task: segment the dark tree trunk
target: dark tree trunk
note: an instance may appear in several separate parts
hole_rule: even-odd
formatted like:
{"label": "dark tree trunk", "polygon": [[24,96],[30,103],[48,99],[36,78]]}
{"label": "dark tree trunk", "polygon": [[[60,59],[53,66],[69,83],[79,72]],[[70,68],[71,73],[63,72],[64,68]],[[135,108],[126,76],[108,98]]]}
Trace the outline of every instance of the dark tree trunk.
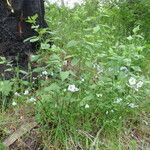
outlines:
{"label": "dark tree trunk", "polygon": [[29,52],[35,49],[35,45],[34,47],[30,42],[26,43],[22,42],[27,38],[35,35],[35,32],[31,29],[31,25],[25,21],[30,16],[34,16],[32,15],[38,14],[37,24],[41,27],[47,27],[47,25],[44,19],[44,13],[45,15],[44,6],[44,1],[42,0],[8,0],[11,2],[11,6],[8,5],[7,0],[0,0],[0,56],[2,56],[6,57],[6,59],[13,61],[13,65],[17,65],[18,64],[22,67],[23,67],[27,66],[28,56]]}

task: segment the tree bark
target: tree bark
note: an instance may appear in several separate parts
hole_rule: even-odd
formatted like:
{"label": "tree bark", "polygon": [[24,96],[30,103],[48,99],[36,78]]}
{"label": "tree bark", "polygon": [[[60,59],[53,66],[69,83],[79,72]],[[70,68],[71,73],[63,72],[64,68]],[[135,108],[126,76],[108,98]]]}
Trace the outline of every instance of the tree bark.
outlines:
{"label": "tree bark", "polygon": [[47,25],[44,19],[45,12],[44,7],[44,1],[42,0],[0,0],[0,56],[4,56],[7,60],[11,60],[12,61],[14,66],[18,64],[23,67],[27,66],[28,55],[30,51],[34,50],[35,52],[35,46],[30,43],[25,43],[23,42],[25,39],[35,35],[35,33],[31,28],[31,24],[27,23],[26,20],[29,16],[34,16],[32,15],[38,14],[37,25],[38,25],[43,28],[47,27]]}

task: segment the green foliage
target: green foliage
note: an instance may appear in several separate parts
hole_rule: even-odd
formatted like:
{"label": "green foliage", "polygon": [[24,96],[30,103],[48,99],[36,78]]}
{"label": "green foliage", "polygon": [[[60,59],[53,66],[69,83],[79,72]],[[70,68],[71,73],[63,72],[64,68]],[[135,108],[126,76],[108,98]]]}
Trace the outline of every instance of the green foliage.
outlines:
{"label": "green foliage", "polygon": [[8,96],[12,89],[12,83],[10,81],[4,80],[6,81],[0,81],[0,91],[3,95]]}
{"label": "green foliage", "polygon": [[[106,3],[100,6],[97,1],[87,1],[86,5],[78,6],[71,10],[64,7],[60,8],[54,5],[47,9],[46,18],[51,30],[47,29],[41,29],[35,25],[36,16],[29,18],[29,22],[33,25],[33,29],[39,34],[26,40],[33,42],[40,42],[40,47],[37,54],[30,57],[31,64],[36,63],[37,65],[32,71],[31,66],[27,75],[31,79],[28,81],[20,81],[18,77],[9,81],[0,81],[7,86],[0,87],[0,92],[7,97],[12,91],[12,102],[14,108],[23,104],[30,105],[36,109],[35,117],[37,121],[41,126],[41,133],[47,149],[52,146],[58,149],[72,149],[76,148],[87,149],[112,149],[108,144],[103,145],[103,141],[99,140],[99,135],[103,138],[111,138],[107,135],[112,134],[117,137],[125,128],[129,128],[137,124],[142,122],[140,115],[149,111],[149,97],[150,93],[149,84],[149,72],[147,72],[149,64],[146,52],[150,49],[148,42],[148,36],[147,32],[149,27],[145,21],[147,18],[139,18],[135,15],[136,11],[142,8],[145,16],[149,15],[145,8],[149,5],[149,1],[138,1],[138,3],[132,3],[128,1],[116,1],[112,4]],[[113,143],[113,149],[122,149],[122,145]],[[136,149],[136,144],[133,139],[129,145]],[[50,47],[51,35],[55,43]],[[34,80],[32,74],[37,73],[37,80]]]}
{"label": "green foliage", "polygon": [[148,0],[123,0],[125,1],[120,0],[114,4],[117,4],[112,8],[118,13],[115,15],[119,16],[116,18],[119,18],[119,25],[121,22],[121,24],[125,30],[126,34],[132,34],[132,31],[134,27],[139,25],[141,28],[141,30],[144,35],[146,40],[148,40],[149,43],[150,41],[150,17],[149,19],[150,13],[149,9],[150,7],[150,1]]}
{"label": "green foliage", "polygon": [[5,146],[4,145],[0,143],[0,149],[2,150],[6,150]]}
{"label": "green foliage", "polygon": [[[84,136],[79,134],[79,130],[89,133],[96,133],[99,129],[103,128],[103,134],[120,132],[124,127],[129,118],[131,119],[130,125],[135,122],[142,111],[147,111],[148,100],[149,86],[148,78],[145,77],[143,63],[145,61],[145,57],[143,54],[146,48],[146,42],[147,42],[141,33],[142,28],[138,24],[133,26],[132,31],[128,31],[128,34],[124,34],[124,30],[128,30],[121,21],[123,29],[118,34],[118,26],[117,19],[114,23],[112,19],[118,13],[114,14],[114,10],[109,10],[106,8],[98,8],[88,13],[91,7],[95,8],[95,4],[91,5],[90,1],[87,5],[70,10],[63,8],[58,10],[54,5],[47,13],[47,15],[54,14],[57,21],[51,20],[49,19],[51,28],[52,28],[55,47],[59,47],[59,53],[53,51],[57,56],[59,63],[57,62],[61,67],[60,78],[58,76],[53,80],[48,80],[44,83],[44,87],[38,91],[36,96],[40,99],[37,105],[37,111],[36,115],[38,122],[42,124],[44,131],[51,129],[51,133],[49,135],[51,138],[51,142],[54,146],[59,141],[61,141],[62,146],[70,136],[78,143],[84,143],[82,146],[86,149],[90,148],[91,142]],[[57,68],[56,66],[53,70]]]}

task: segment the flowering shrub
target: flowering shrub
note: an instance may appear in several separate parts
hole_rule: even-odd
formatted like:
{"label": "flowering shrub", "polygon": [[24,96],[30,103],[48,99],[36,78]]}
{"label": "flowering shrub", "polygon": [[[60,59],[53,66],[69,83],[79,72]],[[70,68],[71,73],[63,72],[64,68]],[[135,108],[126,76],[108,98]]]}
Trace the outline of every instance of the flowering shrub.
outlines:
{"label": "flowering shrub", "polygon": [[[67,8],[57,9],[57,6],[52,6],[51,10],[47,10],[47,16],[53,15],[51,18],[47,17],[53,32],[54,45],[51,48],[49,44],[50,39],[44,40],[41,38],[46,32],[48,37],[50,31],[48,29],[43,30],[36,27],[36,31],[38,32],[38,36],[33,37],[29,40],[35,41],[38,40],[41,44],[39,51],[36,55],[31,55],[31,64],[36,64],[33,70],[31,65],[27,74],[30,80],[28,81],[20,80],[15,78],[10,81],[1,81],[0,84],[0,92],[7,97],[12,91],[12,107],[15,109],[22,105],[32,106],[35,110],[35,116],[37,121],[41,126],[42,130],[51,141],[50,146],[59,143],[61,146],[63,140],[68,143],[74,139],[77,145],[83,144],[86,150],[97,137],[100,129],[102,135],[109,133],[119,133],[123,128],[131,126],[136,122],[143,122],[137,118],[144,112],[149,112],[148,103],[150,93],[149,86],[149,75],[143,72],[144,68],[143,62],[145,62],[144,51],[146,48],[146,42],[142,35],[138,34],[140,30],[140,26],[135,27],[132,32],[134,33],[128,36],[124,35],[122,30],[119,32],[116,25],[111,18],[113,18],[113,12],[103,8],[97,8],[96,3],[92,4],[87,2],[84,6],[78,7],[72,10],[68,10]],[[89,4],[91,4],[92,10],[88,8]],[[32,76],[35,72],[38,76]],[[73,149],[71,146],[67,149]]]}

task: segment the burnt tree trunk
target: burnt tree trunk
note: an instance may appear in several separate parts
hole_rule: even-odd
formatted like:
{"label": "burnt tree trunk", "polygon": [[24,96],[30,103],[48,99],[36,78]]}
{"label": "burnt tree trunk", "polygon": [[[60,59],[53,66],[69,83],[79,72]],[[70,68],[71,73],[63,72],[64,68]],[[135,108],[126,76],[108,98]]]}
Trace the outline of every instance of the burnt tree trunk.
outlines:
{"label": "burnt tree trunk", "polygon": [[[36,23],[41,27],[47,27],[47,25],[44,19],[44,13],[45,15],[44,6],[44,0],[0,0],[0,56],[4,56],[7,60],[11,60],[13,65],[16,66],[18,63],[20,67],[25,67],[27,66],[28,56],[29,52],[34,50],[35,52],[35,45],[32,44],[28,42],[26,43],[22,42],[27,38],[33,36],[36,34],[31,28],[31,24],[27,23],[26,20],[29,16],[34,16],[32,15],[38,14],[38,18]],[[8,3],[10,1],[9,5]]]}

